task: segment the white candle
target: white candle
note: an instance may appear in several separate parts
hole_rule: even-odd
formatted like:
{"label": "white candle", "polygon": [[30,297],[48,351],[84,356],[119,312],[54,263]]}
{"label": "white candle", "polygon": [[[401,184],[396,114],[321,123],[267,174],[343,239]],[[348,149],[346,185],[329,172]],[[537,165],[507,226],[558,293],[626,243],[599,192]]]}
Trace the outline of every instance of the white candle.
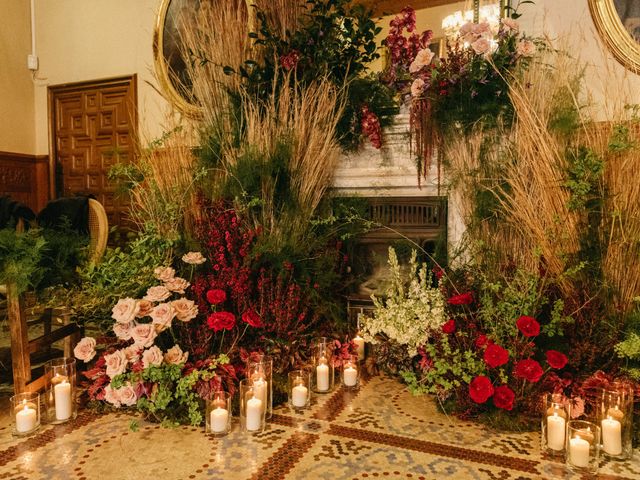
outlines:
{"label": "white candle", "polygon": [[260,430],[262,425],[263,409],[263,402],[259,399],[254,396],[247,401],[246,408],[246,429],[249,431],[255,431]]}
{"label": "white candle", "polygon": [[343,380],[345,385],[350,387],[355,386],[357,382],[358,374],[357,369],[352,366],[344,367],[343,376]]}
{"label": "white candle", "polygon": [[559,416],[555,413],[551,416],[547,416],[547,445],[550,449],[559,451],[565,449],[565,427],[566,423],[564,418]]}
{"label": "white candle", "polygon": [[365,342],[363,338],[358,335],[353,339],[353,341],[356,345],[357,349],[358,360],[361,361],[365,359]]}
{"label": "white candle", "polygon": [[64,381],[54,386],[55,411],[57,420],[66,420],[71,417],[72,413],[71,384],[66,381]]}
{"label": "white candle", "polygon": [[265,406],[267,402],[267,392],[268,382],[262,377],[258,377],[253,380],[253,392],[254,396],[262,401]]}
{"label": "white candle", "polygon": [[228,423],[228,419],[229,415],[227,410],[221,407],[218,407],[211,411],[210,416],[210,430],[215,433],[221,433],[227,430]]}
{"label": "white candle", "polygon": [[317,391],[329,391],[329,367],[325,362],[323,358],[320,364],[316,367],[317,385]]}
{"label": "white candle", "polygon": [[307,405],[308,397],[308,389],[304,385],[300,384],[292,388],[292,403],[294,407],[304,407]]}
{"label": "white candle", "polygon": [[569,452],[570,458],[571,463],[575,466],[580,467],[589,467],[589,462],[590,446],[589,442],[581,438],[576,436],[570,440]]}
{"label": "white candle", "polygon": [[21,433],[28,432],[32,430],[36,427],[37,423],[37,415],[36,411],[32,408],[30,408],[25,404],[23,409],[19,410],[16,414],[15,421],[16,419],[16,430]]}
{"label": "white candle", "polygon": [[607,454],[614,455],[620,455],[622,451],[621,423],[610,417],[608,419],[603,419],[601,423],[602,429],[603,449]]}

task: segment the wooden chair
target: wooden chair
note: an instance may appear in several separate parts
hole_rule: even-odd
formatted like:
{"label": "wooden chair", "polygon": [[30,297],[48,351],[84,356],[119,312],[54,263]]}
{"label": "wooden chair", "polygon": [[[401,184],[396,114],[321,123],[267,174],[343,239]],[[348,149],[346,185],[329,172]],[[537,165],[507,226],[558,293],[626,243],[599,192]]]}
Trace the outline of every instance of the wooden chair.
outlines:
{"label": "wooden chair", "polygon": [[[23,295],[17,293],[16,285],[7,285],[7,302],[11,339],[11,348],[14,389],[15,393],[27,392],[34,392],[44,388],[45,379],[43,376],[31,382],[31,369],[30,354],[47,347],[59,340],[64,339],[64,354],[67,358],[73,355],[73,349],[80,338],[83,329],[71,320],[71,313],[64,308],[55,312],[44,312],[50,316],[45,321],[45,333],[41,337],[28,341],[26,316]],[[98,263],[106,250],[108,235],[108,220],[103,206],[97,200],[89,199],[89,208],[88,221],[90,241],[89,254],[89,262]],[[63,326],[51,332],[51,320],[53,314],[61,319]]]}

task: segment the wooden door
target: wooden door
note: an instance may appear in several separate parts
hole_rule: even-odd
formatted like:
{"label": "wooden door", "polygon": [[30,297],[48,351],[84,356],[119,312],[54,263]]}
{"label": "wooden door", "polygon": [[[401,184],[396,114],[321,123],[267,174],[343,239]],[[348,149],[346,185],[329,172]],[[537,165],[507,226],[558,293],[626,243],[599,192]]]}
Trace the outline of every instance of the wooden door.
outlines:
{"label": "wooden door", "polygon": [[137,96],[136,75],[99,81],[49,87],[51,189],[58,197],[91,194],[104,205],[111,226],[126,224],[124,212],[127,206],[126,198],[116,192],[116,187],[107,177],[110,167],[118,162],[125,162],[134,156],[134,145],[133,140],[136,136],[137,120]]}

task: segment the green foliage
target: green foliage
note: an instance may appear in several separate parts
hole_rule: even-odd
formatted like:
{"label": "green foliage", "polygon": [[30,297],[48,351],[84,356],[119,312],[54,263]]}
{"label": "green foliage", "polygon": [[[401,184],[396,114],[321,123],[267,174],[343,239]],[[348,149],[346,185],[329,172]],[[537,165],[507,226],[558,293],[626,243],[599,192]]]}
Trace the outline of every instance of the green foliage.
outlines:
{"label": "green foliage", "polygon": [[15,284],[19,293],[37,285],[43,278],[45,271],[41,264],[42,256],[45,248],[46,242],[38,230],[32,229],[25,233],[17,233],[14,228],[0,229],[0,284]]}
{"label": "green foliage", "polygon": [[576,149],[570,149],[567,153],[569,163],[568,174],[568,178],[563,185],[570,191],[571,195],[568,205],[569,210],[573,211],[583,209],[591,206],[590,203],[598,198],[598,189],[604,170],[605,162],[594,150],[581,146]]}
{"label": "green foliage", "polygon": [[637,381],[640,381],[640,308],[636,307],[626,319],[626,334],[624,340],[616,345],[614,348],[617,355],[625,364],[623,370],[632,378]]}
{"label": "green foliage", "polygon": [[638,144],[631,136],[630,128],[626,125],[618,124],[619,125],[614,125],[612,134],[608,144],[609,151],[616,153],[622,153],[632,149],[637,148]]}

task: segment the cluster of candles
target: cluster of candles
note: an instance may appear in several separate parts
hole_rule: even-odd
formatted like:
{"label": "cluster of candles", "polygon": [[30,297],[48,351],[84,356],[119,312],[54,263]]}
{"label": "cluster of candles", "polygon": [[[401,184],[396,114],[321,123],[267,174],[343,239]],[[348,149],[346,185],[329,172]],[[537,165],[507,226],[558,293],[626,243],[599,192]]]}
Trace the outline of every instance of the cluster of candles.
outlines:
{"label": "cluster of candles", "polygon": [[[73,418],[75,414],[74,388],[75,384],[75,360],[71,358],[61,358],[49,361],[45,365],[45,390],[42,396],[46,418],[49,423],[63,423]],[[40,409],[41,401],[41,395],[36,392],[27,392],[14,395],[11,399],[15,423],[14,434],[21,436],[31,434],[40,427],[41,421]]]}
{"label": "cluster of candles", "polygon": [[[260,359],[247,365],[248,374],[246,379],[241,381],[239,390],[240,406],[240,423],[243,430],[250,433],[260,432],[264,428],[266,419],[270,417],[272,408],[272,360],[268,357],[263,355]],[[329,339],[320,339],[313,345],[313,354],[314,364],[312,370],[296,370],[288,373],[288,388],[289,406],[294,409],[304,409],[310,405],[312,391],[322,394],[332,391],[334,383],[334,364]],[[231,397],[227,392],[217,391],[207,403],[206,431],[216,435],[225,435],[231,430]],[[358,353],[350,356],[341,363],[342,383],[345,388],[357,388],[359,384],[359,362],[365,358],[364,340],[358,335],[354,340]]]}
{"label": "cluster of candles", "polygon": [[613,458],[626,459],[631,452],[631,433],[632,423],[630,418],[632,402],[629,398],[629,392],[611,392],[603,391],[601,405],[598,411],[598,423],[576,420],[570,420],[570,407],[562,395],[555,394],[547,395],[543,419],[543,444],[550,454],[565,454],[566,462],[570,467],[589,470],[592,474],[597,471],[600,451]]}

